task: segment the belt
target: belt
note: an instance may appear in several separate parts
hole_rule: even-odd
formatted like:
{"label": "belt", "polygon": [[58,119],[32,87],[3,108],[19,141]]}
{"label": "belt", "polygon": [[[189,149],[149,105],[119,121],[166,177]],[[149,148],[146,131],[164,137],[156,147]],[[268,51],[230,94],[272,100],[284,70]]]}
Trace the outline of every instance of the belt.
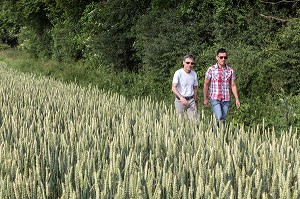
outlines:
{"label": "belt", "polygon": [[[193,99],[193,96],[188,96],[190,97],[183,97],[187,100]],[[177,99],[181,99],[177,96],[176,97]]]}

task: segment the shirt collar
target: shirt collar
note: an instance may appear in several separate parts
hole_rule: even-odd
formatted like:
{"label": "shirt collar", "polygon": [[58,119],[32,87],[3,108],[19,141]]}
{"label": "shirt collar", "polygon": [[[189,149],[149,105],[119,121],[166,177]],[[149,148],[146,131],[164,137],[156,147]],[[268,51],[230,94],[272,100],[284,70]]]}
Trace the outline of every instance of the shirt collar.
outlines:
{"label": "shirt collar", "polygon": [[[219,68],[217,64],[217,62],[214,66],[215,69],[218,69]],[[226,63],[224,69],[227,69],[228,66],[227,65]]]}

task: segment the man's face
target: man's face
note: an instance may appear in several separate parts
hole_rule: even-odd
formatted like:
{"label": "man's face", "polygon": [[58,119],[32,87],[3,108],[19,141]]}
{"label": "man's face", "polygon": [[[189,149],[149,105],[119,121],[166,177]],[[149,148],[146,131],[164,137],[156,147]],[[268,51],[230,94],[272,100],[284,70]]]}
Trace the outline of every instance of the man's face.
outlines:
{"label": "man's face", "polygon": [[185,72],[190,73],[193,68],[195,64],[194,60],[191,58],[187,58],[183,61],[183,65],[184,67],[183,68]]}
{"label": "man's face", "polygon": [[219,53],[216,57],[217,61],[219,66],[225,66],[227,58],[227,53]]}

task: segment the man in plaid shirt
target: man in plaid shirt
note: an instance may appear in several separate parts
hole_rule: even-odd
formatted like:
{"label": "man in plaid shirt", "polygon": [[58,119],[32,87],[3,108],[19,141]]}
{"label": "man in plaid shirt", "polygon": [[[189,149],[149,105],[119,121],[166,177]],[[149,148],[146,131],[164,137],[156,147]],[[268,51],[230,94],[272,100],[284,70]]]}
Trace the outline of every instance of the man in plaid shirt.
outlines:
{"label": "man in plaid shirt", "polygon": [[203,90],[204,104],[206,108],[209,102],[208,101],[208,96],[212,107],[212,111],[215,116],[217,121],[217,125],[219,126],[219,121],[223,121],[224,126],[227,115],[230,103],[230,86],[236,101],[236,107],[238,108],[240,107],[240,103],[238,95],[238,90],[235,81],[236,78],[233,70],[230,66],[226,64],[227,57],[227,53],[224,48],[220,48],[217,52],[216,58],[217,62],[216,64],[208,68],[205,76],[205,80]]}

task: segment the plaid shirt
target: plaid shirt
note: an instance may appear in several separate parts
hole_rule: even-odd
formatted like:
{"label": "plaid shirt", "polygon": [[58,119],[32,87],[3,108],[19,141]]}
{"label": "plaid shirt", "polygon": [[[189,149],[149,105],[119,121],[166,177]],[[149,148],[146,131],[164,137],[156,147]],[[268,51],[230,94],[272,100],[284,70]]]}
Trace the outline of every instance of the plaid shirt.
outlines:
{"label": "plaid shirt", "polygon": [[208,68],[205,78],[209,80],[210,80],[210,84],[209,91],[210,91],[209,98],[214,99],[216,99],[222,101],[230,101],[230,89],[231,81],[236,79],[235,74],[233,70],[230,66],[226,65],[223,70],[217,66],[217,64],[214,65]]}

